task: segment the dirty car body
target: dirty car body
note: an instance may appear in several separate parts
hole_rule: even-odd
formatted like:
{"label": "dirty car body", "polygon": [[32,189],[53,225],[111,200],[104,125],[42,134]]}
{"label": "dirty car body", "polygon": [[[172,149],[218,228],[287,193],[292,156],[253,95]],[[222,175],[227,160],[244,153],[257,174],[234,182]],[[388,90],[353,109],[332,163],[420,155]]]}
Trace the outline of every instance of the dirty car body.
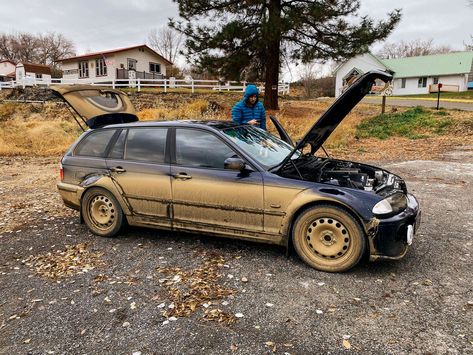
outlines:
{"label": "dirty car body", "polygon": [[[70,94],[77,100],[74,110],[91,127],[71,147],[61,161],[61,179],[58,189],[66,205],[81,212],[81,217],[95,234],[109,237],[118,234],[126,221],[130,225],[200,233],[262,242],[286,246],[293,245],[301,258],[312,267],[325,271],[344,271],[354,266],[366,252],[371,260],[384,259],[398,259],[404,256],[419,225],[420,209],[416,198],[407,192],[406,184],[401,178],[383,169],[364,164],[316,156],[316,152],[334,129],[369,90],[375,79],[390,80],[391,76],[382,72],[371,72],[364,75],[334,103],[295,146],[277,120],[273,119],[282,139],[249,125],[238,126],[222,121],[178,121],[138,122],[123,92],[106,89],[88,89],[84,103],[78,99],[84,90],[62,88],[60,93],[67,101]],[[93,117],[80,106],[97,104],[103,112]],[[106,111],[107,106],[117,112]]]}

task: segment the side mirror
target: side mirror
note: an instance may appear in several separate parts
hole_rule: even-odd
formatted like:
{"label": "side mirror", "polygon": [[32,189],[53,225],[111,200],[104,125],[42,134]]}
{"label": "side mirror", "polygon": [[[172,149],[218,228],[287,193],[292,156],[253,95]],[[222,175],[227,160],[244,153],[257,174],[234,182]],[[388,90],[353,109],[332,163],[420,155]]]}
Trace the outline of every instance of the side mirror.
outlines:
{"label": "side mirror", "polygon": [[227,169],[241,171],[245,170],[246,164],[241,158],[236,158],[230,157],[232,158],[227,158],[224,162],[224,168]]}

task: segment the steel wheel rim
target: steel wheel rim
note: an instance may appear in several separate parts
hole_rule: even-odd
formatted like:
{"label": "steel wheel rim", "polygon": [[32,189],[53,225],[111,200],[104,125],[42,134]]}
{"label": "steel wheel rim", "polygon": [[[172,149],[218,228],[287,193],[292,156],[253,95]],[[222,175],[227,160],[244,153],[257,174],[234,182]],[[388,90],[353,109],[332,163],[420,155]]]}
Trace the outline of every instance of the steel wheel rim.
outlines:
{"label": "steel wheel rim", "polygon": [[89,213],[90,219],[95,226],[99,229],[104,230],[110,229],[114,223],[116,219],[116,208],[114,204],[110,198],[106,196],[102,195],[96,195],[91,201],[89,205]]}
{"label": "steel wheel rim", "polygon": [[340,221],[331,217],[319,217],[310,223],[305,230],[305,247],[313,255],[327,261],[343,258],[349,250],[352,243],[350,234],[348,228]]}

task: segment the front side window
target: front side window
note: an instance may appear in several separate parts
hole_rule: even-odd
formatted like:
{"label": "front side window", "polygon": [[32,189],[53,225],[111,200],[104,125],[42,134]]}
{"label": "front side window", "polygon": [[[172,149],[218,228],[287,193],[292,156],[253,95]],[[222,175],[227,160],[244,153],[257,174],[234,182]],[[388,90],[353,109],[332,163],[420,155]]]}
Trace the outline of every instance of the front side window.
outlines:
{"label": "front side window", "polygon": [[427,77],[423,77],[419,78],[418,82],[418,86],[419,88],[423,88],[427,86]]}
{"label": "front side window", "polygon": [[78,63],[79,67],[79,78],[88,78],[89,76],[89,70],[88,61],[82,61]]}
{"label": "front side window", "polygon": [[154,63],[150,62],[149,65],[149,71],[153,73],[161,73],[161,69],[160,64],[156,63]]}
{"label": "front side window", "polygon": [[165,163],[165,153],[166,145],[167,129],[163,128],[134,128],[129,130],[126,142],[124,155],[126,160],[129,160],[158,163]]}
{"label": "front side window", "polygon": [[222,132],[231,140],[249,155],[259,162],[262,165],[267,168],[277,165],[293,150],[293,147],[264,130],[249,125],[247,126],[232,127],[223,130]]}
{"label": "front side window", "polygon": [[96,59],[96,76],[106,76],[107,74],[107,68],[106,63],[104,58],[98,58],[100,59]]}
{"label": "front side window", "polygon": [[439,83],[439,77],[434,77],[433,80],[433,84],[435,85]]}
{"label": "front side window", "polygon": [[224,163],[226,159],[231,157],[236,156],[235,152],[217,137],[209,132],[193,129],[176,129],[176,163],[183,166],[207,168],[224,169]]}
{"label": "front side window", "polygon": [[74,155],[78,156],[101,157],[105,157],[106,150],[109,143],[116,131],[115,129],[107,129],[100,131],[95,131],[86,136],[79,144],[75,150]]}

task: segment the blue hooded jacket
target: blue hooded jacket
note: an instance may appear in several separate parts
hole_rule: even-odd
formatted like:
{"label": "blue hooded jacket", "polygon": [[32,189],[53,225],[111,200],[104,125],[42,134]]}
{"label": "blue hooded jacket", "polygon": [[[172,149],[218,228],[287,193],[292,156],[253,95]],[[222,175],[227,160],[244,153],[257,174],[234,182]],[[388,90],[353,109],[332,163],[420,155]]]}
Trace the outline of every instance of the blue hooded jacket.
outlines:
{"label": "blue hooded jacket", "polygon": [[248,102],[248,98],[253,95],[257,95],[259,98],[259,91],[256,86],[251,84],[247,86],[242,100],[236,103],[232,109],[232,121],[237,124],[243,124],[248,122],[254,119],[260,122],[259,128],[266,129],[266,114],[265,109],[262,103],[258,100],[252,107]]}

